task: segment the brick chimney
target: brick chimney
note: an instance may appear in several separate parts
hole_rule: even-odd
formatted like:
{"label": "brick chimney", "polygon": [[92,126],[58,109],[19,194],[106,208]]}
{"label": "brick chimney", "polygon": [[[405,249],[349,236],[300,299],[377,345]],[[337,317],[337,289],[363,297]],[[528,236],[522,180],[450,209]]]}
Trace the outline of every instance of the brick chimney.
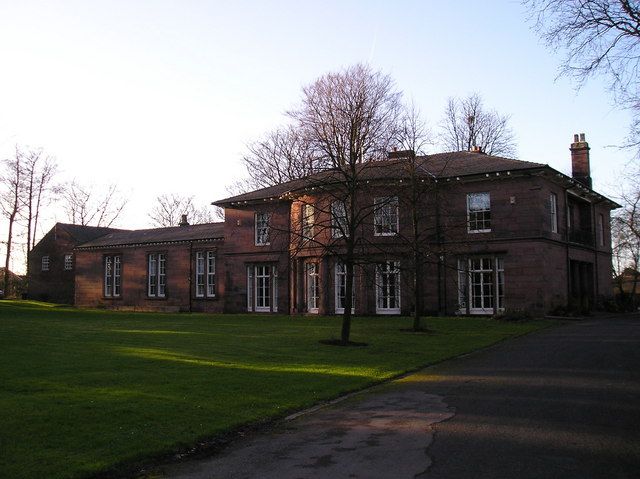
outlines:
{"label": "brick chimney", "polygon": [[189,223],[187,219],[187,214],[182,214],[180,223],[179,224],[180,228],[181,227],[189,226]]}
{"label": "brick chimney", "polygon": [[586,142],[584,133],[574,134],[574,140],[570,147],[572,166],[572,177],[579,182],[592,189],[592,180],[590,174],[589,151],[590,149],[588,143]]}
{"label": "brick chimney", "polygon": [[401,150],[399,151],[396,150],[388,152],[388,159],[407,159],[412,158],[415,156],[415,152],[412,150]]}

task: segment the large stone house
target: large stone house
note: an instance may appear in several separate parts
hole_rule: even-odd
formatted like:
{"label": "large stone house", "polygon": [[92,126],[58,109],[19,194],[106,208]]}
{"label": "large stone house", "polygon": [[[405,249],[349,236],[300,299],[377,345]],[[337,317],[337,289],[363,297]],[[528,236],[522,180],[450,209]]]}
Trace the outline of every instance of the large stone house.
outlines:
{"label": "large stone house", "polygon": [[[572,174],[571,178],[544,164],[495,157],[478,151],[443,153],[415,158],[410,152],[393,152],[388,160],[365,163],[358,166],[357,196],[345,197],[336,171],[328,170],[292,181],[214,202],[225,209],[225,223],[175,227],[110,233],[75,247],[75,305],[121,309],[228,312],[273,312],[297,314],[334,314],[343,312],[346,288],[345,233],[355,239],[354,314],[408,314],[415,307],[414,290],[420,292],[420,308],[427,313],[452,314],[491,314],[510,309],[525,309],[542,314],[560,306],[591,307],[600,299],[612,296],[610,211],[619,205],[592,190],[589,163],[589,147],[584,138],[576,135],[571,146]],[[346,215],[357,211],[362,220],[348,232],[344,230]],[[420,185],[420,196],[411,196],[416,184]]]}
{"label": "large stone house", "polygon": [[[508,309],[526,309],[541,314],[559,306],[592,307],[597,300],[611,295],[611,259],[610,210],[619,206],[591,189],[589,147],[583,136],[576,135],[571,146],[572,178],[546,165],[490,156],[479,151],[446,153],[417,157],[415,171],[418,181],[430,184],[413,208],[406,201],[410,180],[406,163],[412,158],[396,152],[388,161],[365,163],[358,174],[361,190],[356,211],[370,210],[369,221],[362,221],[353,233],[359,236],[354,283],[355,314],[409,314],[414,306],[411,290],[417,287],[422,295],[422,310],[447,314],[492,314]],[[337,176],[327,171],[308,177],[215,202],[225,208],[225,237],[224,260],[227,271],[226,311],[280,311],[294,313],[334,314],[343,311],[346,281],[340,241],[346,232],[339,231],[341,215],[345,215],[345,205]],[[430,254],[417,285],[411,261],[412,208],[421,212],[425,239],[420,246]]]}

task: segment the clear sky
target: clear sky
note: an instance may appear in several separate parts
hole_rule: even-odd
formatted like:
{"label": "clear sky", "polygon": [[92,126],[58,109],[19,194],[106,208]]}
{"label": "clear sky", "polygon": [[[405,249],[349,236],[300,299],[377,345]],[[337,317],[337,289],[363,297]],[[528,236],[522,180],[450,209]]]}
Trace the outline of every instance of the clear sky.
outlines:
{"label": "clear sky", "polygon": [[[226,188],[244,173],[240,161],[247,144],[284,121],[283,113],[300,99],[301,87],[323,74],[362,61],[394,77],[399,89],[419,107],[435,131],[448,97],[480,92],[487,106],[509,116],[518,141],[519,159],[544,163],[570,174],[569,147],[573,133],[585,132],[590,145],[594,189],[613,197],[619,192],[619,176],[632,155],[607,146],[621,144],[626,136],[630,116],[614,106],[603,82],[595,78],[578,92],[570,79],[557,77],[561,56],[545,49],[526,21],[527,13],[518,1],[344,0],[307,1],[85,0],[0,0],[0,158],[9,157],[16,143],[40,147],[56,157],[61,169],[60,180],[73,178],[96,185],[117,182],[130,201],[117,226],[142,229],[150,224],[147,215],[156,197],[164,192],[194,195],[200,205],[228,196]],[[63,211],[51,210],[43,229],[48,230],[55,220],[66,221]]]}

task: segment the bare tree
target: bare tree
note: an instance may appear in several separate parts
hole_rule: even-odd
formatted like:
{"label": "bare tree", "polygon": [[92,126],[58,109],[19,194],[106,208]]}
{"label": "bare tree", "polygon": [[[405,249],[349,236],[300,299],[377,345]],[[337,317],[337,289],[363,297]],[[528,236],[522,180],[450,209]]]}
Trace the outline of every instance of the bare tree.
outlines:
{"label": "bare tree", "polygon": [[[346,283],[341,338],[341,344],[349,344],[353,298],[354,267],[357,261],[357,251],[362,241],[359,229],[373,213],[373,207],[360,200],[365,194],[362,183],[363,163],[384,157],[389,149],[396,145],[401,122],[401,93],[397,91],[393,80],[387,75],[374,71],[366,65],[359,64],[335,73],[326,74],[304,88],[302,101],[299,107],[289,112],[297,131],[308,147],[312,157],[311,164],[322,164],[331,168],[311,185],[324,198],[324,202],[314,204],[319,218],[324,218],[325,229],[332,232],[319,243],[325,253],[339,258],[346,270]],[[320,227],[322,220],[315,223]]]}
{"label": "bare tree", "polygon": [[47,200],[48,195],[57,191],[56,187],[52,185],[57,169],[57,165],[54,158],[44,153],[42,149],[29,149],[23,153],[24,163],[24,188],[22,201],[24,206],[24,211],[23,218],[26,223],[27,245],[27,252],[31,250],[35,245],[36,241],[36,234],[42,206]]}
{"label": "bare tree", "polygon": [[0,180],[2,187],[2,191],[0,195],[0,207],[4,216],[8,222],[8,230],[6,242],[6,253],[3,283],[3,289],[6,294],[9,290],[9,283],[10,275],[9,270],[12,251],[12,244],[14,233],[14,227],[22,208],[21,196],[24,188],[24,158],[22,153],[16,145],[14,157],[4,161],[4,170]]}
{"label": "bare tree", "polygon": [[[620,292],[625,307],[630,308],[634,306],[640,277],[638,273],[640,266],[640,184],[636,178],[630,178],[630,189],[622,193],[622,199],[623,207],[615,213],[612,219],[611,232],[612,236],[613,262],[614,273]],[[625,291],[625,283],[630,273],[632,277],[631,291]]]}
{"label": "bare tree", "polygon": [[407,180],[399,196],[399,206],[409,211],[411,222],[411,232],[407,235],[401,235],[400,240],[409,246],[410,254],[409,262],[405,261],[403,269],[410,271],[410,284],[414,303],[413,324],[413,331],[419,331],[423,330],[422,320],[423,296],[422,288],[425,262],[433,262],[433,257],[439,258],[438,252],[433,250],[439,246],[433,235],[434,215],[437,211],[437,197],[436,192],[437,184],[433,175],[426,174],[418,157],[430,141],[430,134],[422,117],[417,107],[411,104],[405,111],[401,125],[399,142],[407,153],[401,156],[405,175]]}
{"label": "bare tree", "polygon": [[487,154],[506,157],[515,157],[517,151],[514,133],[509,125],[509,117],[492,110],[485,109],[482,98],[475,93],[463,98],[449,98],[441,126],[440,142],[446,151],[470,151],[477,147]]}
{"label": "bare tree", "polygon": [[220,219],[220,208],[211,209],[204,206],[199,208],[194,205],[194,196],[185,196],[178,194],[162,194],[156,198],[156,202],[149,215],[153,226],[158,227],[164,227],[177,226],[181,221],[182,215],[187,215],[188,221],[194,224],[210,223]]}
{"label": "bare tree", "polygon": [[548,46],[555,50],[563,50],[565,54],[560,73],[576,77],[579,87],[590,77],[601,73],[608,81],[610,90],[619,104],[632,110],[634,116],[629,146],[640,146],[638,123],[640,115],[640,86],[638,75],[640,64],[640,5],[637,1],[625,0],[523,0],[529,9],[537,31]]}
{"label": "bare tree", "polygon": [[126,205],[126,200],[119,193],[116,184],[109,185],[101,192],[96,190],[91,186],[84,186],[74,180],[65,186],[63,193],[63,207],[66,212],[69,221],[75,224],[109,227],[116,221]]}
{"label": "bare tree", "polygon": [[291,180],[304,177],[327,165],[318,164],[318,159],[313,156],[308,143],[298,130],[292,126],[287,126],[269,132],[265,137],[249,145],[247,154],[241,159],[248,173],[248,180],[238,189],[250,190],[279,184]]}

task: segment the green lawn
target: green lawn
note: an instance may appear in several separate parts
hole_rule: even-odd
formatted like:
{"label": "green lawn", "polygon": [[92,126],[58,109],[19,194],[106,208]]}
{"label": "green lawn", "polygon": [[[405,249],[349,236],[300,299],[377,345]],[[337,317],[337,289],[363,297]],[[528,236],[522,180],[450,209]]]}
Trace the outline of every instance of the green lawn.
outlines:
{"label": "green lawn", "polygon": [[39,303],[0,301],[0,478],[67,478],[84,477],[120,464],[171,452],[246,423],[280,415],[443,359],[548,325],[548,322],[506,323],[482,319],[441,318],[428,320],[429,326],[437,331],[435,335],[413,334],[399,330],[410,326],[410,319],[393,317],[357,318],[353,321],[352,340],[370,344],[364,348],[344,348],[319,344],[318,340],[339,337],[340,318],[239,315],[120,313],[67,309]]}

